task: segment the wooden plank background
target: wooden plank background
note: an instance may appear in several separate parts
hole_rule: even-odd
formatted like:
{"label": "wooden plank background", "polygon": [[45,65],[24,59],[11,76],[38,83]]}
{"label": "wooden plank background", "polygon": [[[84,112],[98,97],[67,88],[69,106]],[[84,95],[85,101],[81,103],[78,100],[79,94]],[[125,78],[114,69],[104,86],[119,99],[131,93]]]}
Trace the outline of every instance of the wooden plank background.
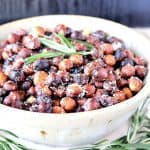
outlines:
{"label": "wooden plank background", "polygon": [[0,0],[0,24],[13,20],[26,17],[33,16],[49,14],[79,14],[84,15],[95,16],[110,19],[121,23],[130,26],[150,26],[150,0]]}

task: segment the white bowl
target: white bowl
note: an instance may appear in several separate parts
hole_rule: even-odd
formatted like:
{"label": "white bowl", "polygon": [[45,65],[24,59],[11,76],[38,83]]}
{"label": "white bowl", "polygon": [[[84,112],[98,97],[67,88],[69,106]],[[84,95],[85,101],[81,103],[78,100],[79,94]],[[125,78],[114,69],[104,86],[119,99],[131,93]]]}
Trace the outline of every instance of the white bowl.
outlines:
{"label": "white bowl", "polygon": [[[141,91],[133,97],[121,103],[112,106],[97,110],[87,112],[64,114],[47,114],[31,112],[16,109],[5,106],[0,104],[0,119],[1,117],[0,128],[8,129],[12,131],[21,137],[27,139],[40,143],[47,144],[54,146],[72,146],[90,143],[92,143],[101,138],[112,131],[116,130],[116,133],[118,127],[122,126],[133,113],[136,109],[143,101],[149,94],[150,84],[150,74],[149,70],[150,66],[148,61],[148,72],[147,76],[145,80],[145,84]],[[47,16],[35,17],[18,21],[13,22],[0,26],[0,40],[5,39],[10,32],[12,32],[18,28],[24,28],[29,30],[31,27],[39,25],[44,26],[49,28],[53,27],[57,24],[61,23],[73,28],[74,29],[87,29],[93,31],[99,29],[103,30],[110,34],[120,38],[124,41],[127,46],[132,49],[141,56],[148,60],[149,60],[150,56],[150,42],[146,38],[127,27],[114,22],[96,18],[92,17],[81,16],[67,15],[53,15]]]}

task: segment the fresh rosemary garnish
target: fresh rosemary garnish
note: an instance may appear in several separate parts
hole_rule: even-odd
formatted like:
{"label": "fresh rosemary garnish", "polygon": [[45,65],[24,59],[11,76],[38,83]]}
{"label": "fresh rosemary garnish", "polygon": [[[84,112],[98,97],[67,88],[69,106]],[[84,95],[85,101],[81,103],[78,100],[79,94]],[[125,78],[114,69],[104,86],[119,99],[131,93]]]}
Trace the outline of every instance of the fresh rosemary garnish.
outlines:
{"label": "fresh rosemary garnish", "polygon": [[58,56],[63,56],[63,53],[59,52],[41,52],[43,53],[36,54],[32,56],[28,57],[24,60],[25,64],[29,64],[33,62],[38,59],[43,58],[52,58]]}
{"label": "fresh rosemary garnish", "polygon": [[[87,47],[88,51],[83,51],[77,52],[75,48],[72,44],[72,41],[69,39],[60,34],[54,33],[53,33],[56,37],[60,39],[61,43],[61,44],[54,41],[50,39],[49,40],[47,36],[41,37],[38,38],[41,44],[43,44],[43,45],[48,47],[56,51],[41,52],[43,53],[36,54],[32,56],[25,58],[24,62],[26,63],[24,64],[29,64],[34,62],[36,60],[40,58],[52,58],[58,56],[69,56],[74,54],[87,55],[91,54],[91,50],[93,46],[90,44],[86,42],[80,41],[81,44],[81,42]],[[79,40],[78,41],[79,43]]]}
{"label": "fresh rosemary garnish", "polygon": [[19,137],[17,136],[13,133],[9,131],[2,129],[0,129],[0,150],[34,150],[29,148],[28,148],[25,146],[15,141],[14,139],[16,139]]}
{"label": "fresh rosemary garnish", "polygon": [[130,126],[128,130],[127,135],[120,138],[116,140],[111,142],[108,140],[102,140],[95,143],[96,144],[89,145],[85,147],[74,148],[74,150],[150,150],[150,116],[149,118],[146,114],[145,107],[147,104],[148,106],[149,100],[148,98],[137,110],[130,120]]}

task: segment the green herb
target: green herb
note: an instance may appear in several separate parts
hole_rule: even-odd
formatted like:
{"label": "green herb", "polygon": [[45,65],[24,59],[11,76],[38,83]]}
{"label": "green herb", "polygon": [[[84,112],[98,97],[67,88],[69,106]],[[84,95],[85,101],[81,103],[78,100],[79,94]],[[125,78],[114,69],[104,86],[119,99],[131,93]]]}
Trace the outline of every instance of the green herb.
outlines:
{"label": "green herb", "polygon": [[[77,52],[75,48],[72,44],[70,40],[62,35],[60,34],[54,33],[54,35],[60,39],[61,43],[61,44],[58,43],[50,39],[49,40],[47,36],[41,37],[38,38],[41,44],[42,44],[56,51],[41,52],[43,53],[36,54],[32,56],[25,58],[24,62],[26,63],[24,64],[29,64],[34,62],[36,60],[42,58],[52,58],[58,56],[69,56],[74,54],[87,55],[91,54],[91,50],[92,46],[86,42],[84,42],[80,41],[81,42],[86,46],[87,46],[88,50],[89,51],[83,51]],[[79,39],[78,41],[79,43]]]}
{"label": "green herb", "polygon": [[33,62],[38,59],[43,58],[52,58],[58,56],[63,56],[64,53],[58,52],[41,52],[43,53],[36,54],[32,56],[28,57],[24,60],[25,62],[25,64],[29,64]]}
{"label": "green herb", "polygon": [[59,38],[62,44],[69,48],[71,48],[69,49],[73,52],[76,52],[76,50],[69,40],[65,37],[62,35],[58,33],[59,34],[54,33],[55,36]]}
{"label": "green herb", "polygon": [[44,38],[38,38],[41,44],[42,44],[48,47],[61,52],[65,53],[69,54],[67,53],[72,53],[72,50],[71,52],[69,47],[66,47],[66,45],[63,45],[56,42],[52,40]]}
{"label": "green herb", "polygon": [[127,135],[120,138],[116,140],[111,142],[108,140],[102,140],[95,143],[96,144],[89,145],[85,147],[74,148],[74,150],[150,150],[150,118],[147,116],[146,115],[145,107],[149,101],[149,99],[147,99],[143,105],[137,109],[137,110],[133,116],[131,117],[130,122],[130,126],[128,130]]}
{"label": "green herb", "polygon": [[11,140],[13,139],[11,138],[16,139],[19,137],[17,136],[13,133],[9,131],[2,129],[0,129],[0,150],[34,150],[29,148],[28,148],[25,146],[19,143],[14,140]]}

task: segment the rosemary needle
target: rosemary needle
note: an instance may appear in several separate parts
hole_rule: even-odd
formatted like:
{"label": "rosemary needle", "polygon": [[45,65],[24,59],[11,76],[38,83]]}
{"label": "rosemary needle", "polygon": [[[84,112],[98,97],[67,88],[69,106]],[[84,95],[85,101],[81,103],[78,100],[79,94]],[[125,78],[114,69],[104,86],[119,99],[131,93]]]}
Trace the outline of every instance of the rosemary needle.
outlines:
{"label": "rosemary needle", "polygon": [[71,41],[62,35],[60,34],[54,33],[54,35],[60,39],[61,43],[61,44],[54,41],[45,37],[46,36],[38,38],[41,44],[43,44],[43,45],[55,50],[56,51],[41,52],[43,53],[36,54],[29,57],[25,58],[24,62],[26,63],[24,64],[29,64],[34,62],[36,60],[42,58],[52,58],[58,56],[69,56],[75,54],[86,55],[90,55],[91,53],[91,51],[83,51],[77,52],[75,48],[71,43]]}

